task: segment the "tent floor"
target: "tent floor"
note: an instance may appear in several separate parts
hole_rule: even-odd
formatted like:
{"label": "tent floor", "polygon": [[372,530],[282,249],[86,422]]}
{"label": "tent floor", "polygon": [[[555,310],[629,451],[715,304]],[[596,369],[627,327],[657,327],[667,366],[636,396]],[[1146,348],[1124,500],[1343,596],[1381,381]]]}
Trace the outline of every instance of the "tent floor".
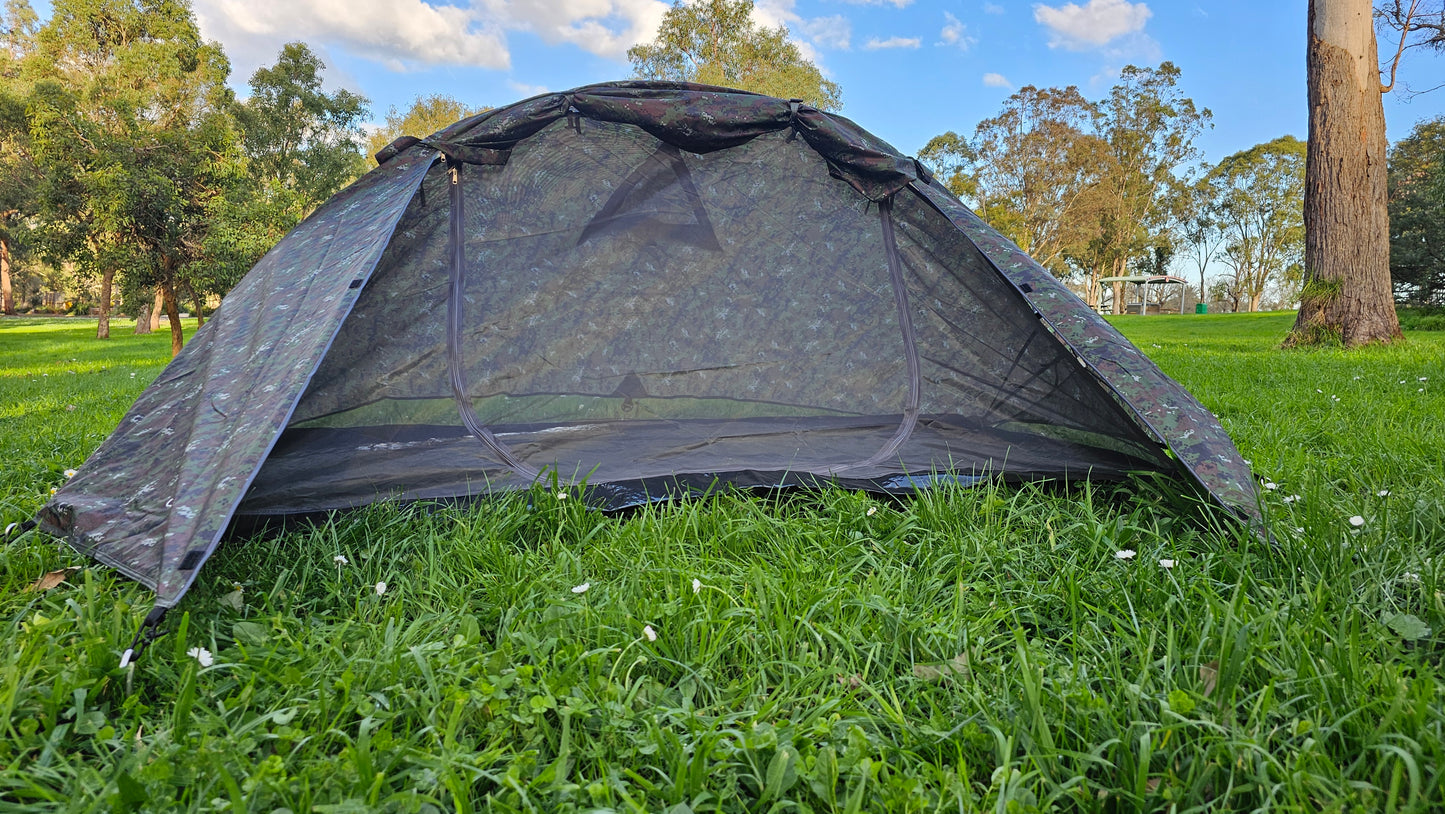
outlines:
{"label": "tent floor", "polygon": [[[827,483],[882,492],[907,492],[940,476],[966,483],[991,473],[1012,480],[1057,479],[1117,479],[1132,471],[1160,469],[1160,463],[1111,449],[981,425],[956,416],[923,416],[903,446],[883,465],[866,465],[896,434],[902,416],[889,416],[605,421],[567,424],[493,426],[490,431],[519,459],[543,473],[541,482],[587,483],[590,500],[601,508],[614,509],[723,484],[748,487]],[[461,426],[396,425],[349,428],[290,429],[281,436],[236,513],[253,517],[296,514],[360,506],[382,499],[417,500],[464,498],[528,488],[534,480],[512,471]]]}

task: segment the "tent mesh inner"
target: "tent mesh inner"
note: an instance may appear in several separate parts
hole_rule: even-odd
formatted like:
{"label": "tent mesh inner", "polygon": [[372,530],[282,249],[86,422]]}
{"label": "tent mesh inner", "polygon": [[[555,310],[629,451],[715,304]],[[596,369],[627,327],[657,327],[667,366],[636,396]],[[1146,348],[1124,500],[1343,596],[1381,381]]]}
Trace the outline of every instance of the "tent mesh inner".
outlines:
{"label": "tent mesh inner", "polygon": [[[625,484],[676,476],[756,482],[758,473],[800,473],[885,485],[898,476],[988,470],[1019,477],[1102,477],[1169,464],[963,234],[908,188],[883,205],[865,200],[800,139],[782,131],[705,155],[678,150],[633,126],[582,120],[579,126],[561,120],[515,146],[505,166],[434,166],[243,504],[243,514],[274,514],[364,504],[381,497],[454,497],[528,485],[540,471],[595,484]],[[454,200],[460,200],[461,269],[452,264]],[[461,402],[495,442],[487,444],[462,421]]]}

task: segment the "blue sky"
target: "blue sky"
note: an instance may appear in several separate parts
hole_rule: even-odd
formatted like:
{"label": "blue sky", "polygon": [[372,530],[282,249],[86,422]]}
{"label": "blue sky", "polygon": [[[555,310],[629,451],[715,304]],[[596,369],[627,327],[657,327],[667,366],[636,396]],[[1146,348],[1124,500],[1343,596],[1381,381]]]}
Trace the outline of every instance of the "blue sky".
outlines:
{"label": "blue sky", "polygon": [[[1181,67],[1183,91],[1214,114],[1214,128],[1199,141],[1210,161],[1284,134],[1307,135],[1304,63],[1306,0],[1042,0],[756,0],[759,21],[786,24],[824,73],[843,87],[844,114],[910,155],[944,130],[970,133],[977,122],[996,113],[1006,96],[1021,85],[1077,85],[1088,98],[1102,98],[1124,64],[1155,65],[1166,59]],[[222,42],[234,65],[233,83],[241,93],[252,70],[273,61],[281,43],[296,39],[308,42],[329,64],[328,81],[369,97],[376,121],[393,105],[404,109],[417,94],[443,92],[475,105],[502,105],[533,94],[630,76],[625,49],[650,38],[668,5],[660,0],[391,0],[192,0],[204,35]],[[1390,139],[1405,136],[1416,121],[1445,113],[1445,89],[1415,96],[1394,92],[1384,98]],[[1413,53],[1402,64],[1402,82],[1422,89],[1438,85],[1445,76],[1445,58]]]}

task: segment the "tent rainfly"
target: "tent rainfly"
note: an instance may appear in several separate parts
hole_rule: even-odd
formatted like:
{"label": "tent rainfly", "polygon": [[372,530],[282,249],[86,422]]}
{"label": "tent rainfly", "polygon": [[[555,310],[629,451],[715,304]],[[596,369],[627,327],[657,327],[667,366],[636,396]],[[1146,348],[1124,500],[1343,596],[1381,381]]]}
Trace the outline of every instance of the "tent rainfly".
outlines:
{"label": "tent rainfly", "polygon": [[379,166],[317,209],[264,256],[36,519],[43,529],[156,591],[155,621],[182,598],[234,519],[276,517],[361,506],[378,500],[460,499],[529,487],[543,477],[586,483],[591,502],[613,508],[708,488],[833,484],[884,492],[906,492],[940,481],[1117,478],[1138,470],[1174,474],[1248,519],[1258,515],[1250,470],[1214,416],[1046,271],[966,208],[920,165],[848,120],[794,101],[692,84],[621,82],[546,94],[463,120],[425,139],[401,138],[378,155]]}

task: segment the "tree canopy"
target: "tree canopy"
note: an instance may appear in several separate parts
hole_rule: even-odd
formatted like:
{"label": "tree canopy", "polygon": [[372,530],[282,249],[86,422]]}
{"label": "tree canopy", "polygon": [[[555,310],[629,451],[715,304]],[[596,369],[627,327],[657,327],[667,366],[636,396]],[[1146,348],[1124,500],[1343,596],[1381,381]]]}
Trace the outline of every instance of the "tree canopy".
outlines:
{"label": "tree canopy", "polygon": [[1394,145],[1389,154],[1389,199],[1391,276],[1396,295],[1402,301],[1418,305],[1445,306],[1445,116],[1418,123],[1409,135]]}
{"label": "tree canopy", "polygon": [[842,108],[840,85],[825,78],[812,62],[806,59],[784,25],[770,28],[757,25],[752,18],[753,0],[676,0],[665,14],[654,42],[632,46],[626,53],[638,78],[694,82],[738,88],[786,99],[798,98],[822,110],[835,111]]}
{"label": "tree canopy", "polygon": [[389,109],[383,125],[368,136],[366,150],[368,156],[374,156],[398,137],[409,136],[424,138],[462,119],[490,110],[489,106],[474,107],[446,94],[417,95],[409,109],[402,113],[394,106]]}
{"label": "tree canopy", "polygon": [[1205,178],[1213,192],[1207,210],[1219,230],[1222,262],[1232,270],[1232,281],[1253,312],[1259,310],[1261,296],[1270,282],[1284,277],[1292,271],[1298,277],[1304,246],[1303,200],[1306,144],[1292,136],[1285,136],[1226,157]]}

